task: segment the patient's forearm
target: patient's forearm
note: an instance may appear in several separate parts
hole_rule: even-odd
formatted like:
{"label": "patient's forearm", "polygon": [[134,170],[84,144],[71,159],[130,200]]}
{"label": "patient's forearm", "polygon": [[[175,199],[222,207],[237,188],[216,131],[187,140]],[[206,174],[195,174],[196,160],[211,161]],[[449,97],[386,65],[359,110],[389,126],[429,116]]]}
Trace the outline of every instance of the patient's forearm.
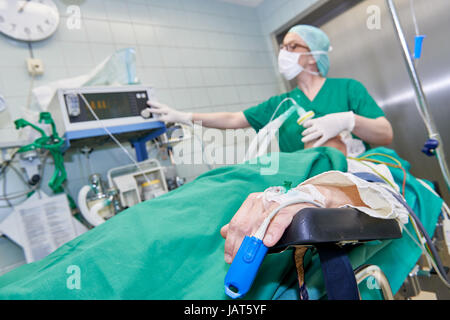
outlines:
{"label": "patient's forearm", "polygon": [[345,187],[329,186],[315,185],[318,191],[325,197],[326,201],[326,208],[337,208],[348,204],[356,206],[365,206],[360,197],[357,188],[354,186]]}
{"label": "patient's forearm", "polygon": [[[254,193],[249,195],[231,221],[221,229],[221,235],[226,239],[225,246],[225,261],[230,264],[235,256],[244,237],[253,235],[260,226],[266,217],[274,210],[281,205],[273,200],[267,208],[264,207],[262,199],[259,197],[263,193]],[[310,207],[317,207],[309,203],[298,203],[281,209],[278,213],[272,220],[266,232],[264,239],[264,244],[269,247],[274,246],[282,236],[284,232],[291,223],[294,216],[301,210]],[[316,189],[325,197],[325,207],[330,208],[335,208],[350,204],[356,206],[365,206],[360,198],[356,187],[342,187],[315,185]]]}

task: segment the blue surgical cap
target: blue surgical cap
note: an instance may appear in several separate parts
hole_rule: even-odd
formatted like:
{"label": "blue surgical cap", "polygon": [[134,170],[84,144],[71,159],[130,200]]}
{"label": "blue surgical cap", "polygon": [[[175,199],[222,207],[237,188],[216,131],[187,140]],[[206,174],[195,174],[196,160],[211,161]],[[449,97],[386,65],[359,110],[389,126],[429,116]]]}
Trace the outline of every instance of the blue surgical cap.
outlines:
{"label": "blue surgical cap", "polygon": [[[316,27],[308,25],[299,25],[292,27],[289,31],[297,34],[303,39],[310,49],[312,51],[323,51],[328,52],[330,48],[330,41],[328,37],[325,32]],[[321,75],[325,77],[328,73],[330,65],[328,54],[321,54],[319,55],[313,55],[316,61],[318,69]]]}

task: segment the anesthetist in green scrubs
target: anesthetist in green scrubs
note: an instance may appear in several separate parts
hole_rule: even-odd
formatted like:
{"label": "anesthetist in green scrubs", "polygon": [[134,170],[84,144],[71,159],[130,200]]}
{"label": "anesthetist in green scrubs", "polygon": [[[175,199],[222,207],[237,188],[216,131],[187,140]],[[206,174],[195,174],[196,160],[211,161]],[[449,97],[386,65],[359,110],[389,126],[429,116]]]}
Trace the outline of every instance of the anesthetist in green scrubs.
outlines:
{"label": "anesthetist in green scrubs", "polygon": [[[257,131],[267,125],[281,101],[288,97],[293,99],[306,111],[314,111],[315,115],[314,119],[308,120],[301,127],[297,123],[297,117],[291,116],[281,127],[279,131],[279,146],[281,152],[291,152],[303,149],[305,144],[310,144],[314,147],[319,147],[329,140],[338,136],[345,131],[351,132],[354,138],[362,140],[367,150],[371,145],[381,146],[390,144],[393,138],[393,130],[384,113],[361,83],[353,79],[331,78],[326,78],[329,68],[329,60],[330,42],[328,36],[318,28],[307,25],[297,25],[288,32],[281,46],[278,60],[280,73],[288,80],[296,79],[298,85],[294,90],[272,98],[258,105],[241,112],[193,113],[177,111],[167,106],[157,102],[148,101],[147,117],[151,113],[160,115],[159,121],[184,123],[201,122],[204,127],[223,129],[234,129],[252,127]],[[281,104],[274,118],[278,117],[292,106],[292,102]]]}

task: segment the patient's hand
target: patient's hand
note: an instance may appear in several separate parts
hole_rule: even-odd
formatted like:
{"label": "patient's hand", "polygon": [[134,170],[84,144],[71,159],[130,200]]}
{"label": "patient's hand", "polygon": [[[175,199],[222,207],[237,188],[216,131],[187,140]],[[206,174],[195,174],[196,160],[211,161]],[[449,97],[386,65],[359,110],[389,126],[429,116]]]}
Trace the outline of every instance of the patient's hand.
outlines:
{"label": "patient's hand", "polygon": [[[230,264],[235,256],[245,236],[252,236],[258,229],[270,212],[280,205],[274,202],[265,210],[262,199],[257,198],[261,193],[252,193],[246,199],[229,224],[226,225],[220,230],[222,237],[226,239],[225,244],[225,261]],[[282,236],[287,227],[291,224],[293,218],[298,211],[307,207],[315,207],[312,205],[303,203],[290,206],[280,210],[276,216],[272,220],[268,228],[265,236],[263,240],[264,244],[268,247],[274,246]]]}

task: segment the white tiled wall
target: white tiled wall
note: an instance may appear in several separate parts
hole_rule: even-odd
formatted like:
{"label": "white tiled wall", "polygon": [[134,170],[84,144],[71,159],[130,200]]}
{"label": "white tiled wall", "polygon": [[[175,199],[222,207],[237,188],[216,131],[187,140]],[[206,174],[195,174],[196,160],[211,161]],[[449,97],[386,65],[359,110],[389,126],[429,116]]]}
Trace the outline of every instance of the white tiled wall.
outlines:
{"label": "white tiled wall", "polygon": [[[271,55],[260,26],[257,10],[212,0],[174,0],[166,1],[144,0],[87,0],[81,4],[82,23],[79,31],[67,28],[67,1],[57,1],[62,18],[58,31],[51,39],[33,45],[34,55],[44,61],[46,72],[34,82],[36,86],[61,78],[79,75],[91,69],[114,50],[125,47],[135,47],[137,52],[138,75],[144,84],[153,84],[157,89],[159,100],[179,109],[209,111],[236,111],[255,104],[280,91]],[[2,37],[0,41],[0,90],[14,110],[25,105],[30,79],[24,67],[28,53],[27,46]]]}
{"label": "white tiled wall", "polygon": [[[49,39],[33,45],[34,56],[43,60],[46,73],[34,81],[36,87],[58,79],[80,75],[90,70],[116,49],[132,46],[137,51],[137,73],[142,83],[154,86],[159,100],[177,109],[202,112],[243,110],[279,93],[280,89],[270,50],[267,46],[266,37],[262,31],[257,10],[213,0],[85,0],[80,6],[82,19],[80,29],[71,29],[67,27],[69,16],[66,6],[72,2],[56,0],[61,16],[61,22],[56,34]],[[11,121],[21,116],[21,109],[25,106],[31,79],[25,68],[25,61],[29,54],[27,45],[0,36],[0,92],[7,100],[10,114],[6,113],[0,114],[2,129],[14,127]],[[75,165],[69,177],[72,185],[79,185],[74,180],[87,181],[83,171]],[[67,165],[72,166],[70,151],[66,158]],[[121,163],[111,162],[111,167]]]}
{"label": "white tiled wall", "polygon": [[[298,16],[313,5],[319,2],[321,0],[264,0],[257,8],[258,15],[261,23],[261,28],[262,32],[265,36],[267,46],[272,53],[274,63],[276,63],[275,57],[278,52],[273,43],[271,37],[271,35],[287,24],[291,22]],[[283,87],[283,85],[280,80],[280,86]]]}
{"label": "white tiled wall", "polygon": [[257,9],[262,25],[262,29],[264,34],[269,34],[273,32],[292,20],[293,19],[311,6],[317,3],[320,0],[265,0]]}
{"label": "white tiled wall", "polygon": [[[43,59],[46,73],[33,82],[36,87],[58,79],[80,75],[90,70],[115,50],[126,47],[136,48],[138,77],[145,84],[153,85],[156,89],[159,100],[177,109],[202,112],[223,111],[238,111],[254,105],[283,90],[275,65],[276,60],[268,35],[318,0],[266,0],[257,8],[245,7],[214,0],[86,0],[80,5],[82,21],[80,30],[67,28],[69,16],[67,9],[71,1],[56,0],[61,16],[60,26],[54,36],[47,40],[33,44],[34,56]],[[1,133],[14,131],[13,120],[19,117],[26,103],[31,80],[25,68],[25,61],[29,54],[27,45],[2,37],[0,39],[0,93],[5,97],[9,107],[7,111],[0,114]],[[87,177],[75,165],[69,178],[74,186],[79,186],[73,180],[86,181]],[[71,167],[73,158],[69,153],[65,162]],[[190,170],[185,176],[192,178],[194,174]],[[118,162],[110,163],[110,167],[122,164]]]}
{"label": "white tiled wall", "polygon": [[[67,29],[68,16],[67,7],[72,0],[55,0],[61,15],[61,24],[56,34],[49,39],[33,45],[34,56],[43,60],[46,73],[34,81],[35,87],[52,81],[75,76],[88,72],[115,50],[126,47],[135,47],[137,54],[137,68],[138,76],[144,84],[154,85],[159,100],[177,109],[202,112],[223,111],[238,111],[254,105],[282,91],[282,85],[276,70],[273,48],[269,40],[269,34],[293,15],[310,5],[315,0],[267,0],[258,8],[243,7],[215,0],[91,0],[79,1],[82,15],[81,29]],[[29,54],[27,45],[0,36],[0,93],[5,97],[9,107],[7,112],[0,113],[0,135],[8,134],[13,127],[13,120],[20,117],[26,103],[31,80],[26,70],[25,61]],[[78,150],[71,150],[65,154],[65,163],[69,178],[68,191],[74,197],[81,186],[87,183],[89,174],[84,156],[80,155]],[[112,146],[104,146],[92,152],[91,161],[94,172],[100,172],[105,178],[107,169],[127,164],[129,160],[119,149]],[[8,175],[8,193],[18,191],[24,187],[11,169]],[[204,167],[180,166],[181,174],[190,180],[203,171]],[[44,182],[47,182],[53,170],[50,162],[46,169]],[[0,221],[11,209],[0,208]],[[5,206],[4,202],[0,200],[0,206]]]}

